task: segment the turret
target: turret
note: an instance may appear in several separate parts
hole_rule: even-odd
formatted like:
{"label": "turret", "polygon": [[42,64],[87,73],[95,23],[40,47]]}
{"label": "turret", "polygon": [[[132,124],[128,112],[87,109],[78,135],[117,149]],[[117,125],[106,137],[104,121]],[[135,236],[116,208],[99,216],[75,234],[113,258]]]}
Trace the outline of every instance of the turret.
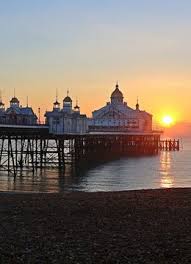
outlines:
{"label": "turret", "polygon": [[55,111],[59,111],[60,109],[60,103],[56,100],[53,105],[53,110]]}
{"label": "turret", "polygon": [[76,99],[76,106],[74,108],[74,112],[76,113],[80,113],[80,108],[78,104],[78,101]]}
{"label": "turret", "polygon": [[19,103],[20,103],[18,99],[14,96],[10,101],[10,107],[19,107]]}
{"label": "turret", "polygon": [[67,91],[67,96],[64,98],[63,103],[63,112],[71,113],[72,111],[72,100],[69,96],[69,91]]}
{"label": "turret", "polygon": [[137,109],[137,111],[141,110],[139,108],[139,102],[137,97],[136,111]]}
{"label": "turret", "polygon": [[15,107],[13,108],[17,107],[15,108],[19,107],[20,102],[19,101],[17,97],[15,95],[15,88],[14,90],[14,96],[10,101],[10,107]]}
{"label": "turret", "polygon": [[56,90],[56,99],[53,105],[53,111],[59,111],[60,109],[60,103],[58,101],[58,95]]}
{"label": "turret", "polygon": [[123,95],[121,91],[119,90],[119,86],[117,81],[115,88],[116,89],[112,92],[111,97],[111,104],[123,104]]}

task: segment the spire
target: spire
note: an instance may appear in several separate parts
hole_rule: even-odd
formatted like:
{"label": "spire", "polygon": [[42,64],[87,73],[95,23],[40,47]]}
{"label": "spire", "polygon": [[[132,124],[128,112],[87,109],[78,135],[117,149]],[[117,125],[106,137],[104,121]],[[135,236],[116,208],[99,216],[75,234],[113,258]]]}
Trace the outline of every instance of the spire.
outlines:
{"label": "spire", "polygon": [[119,84],[117,79],[116,84],[116,88],[119,88]]}
{"label": "spire", "polygon": [[69,96],[69,89],[67,89],[67,96]]}
{"label": "spire", "polygon": [[53,105],[53,109],[56,110],[60,110],[60,103],[58,101],[58,90],[56,87],[56,99]]}
{"label": "spire", "polygon": [[58,89],[56,87],[56,102],[58,102]]}
{"label": "spire", "polygon": [[28,106],[28,95],[27,97],[27,108]]}
{"label": "spire", "polygon": [[76,97],[76,106],[74,108],[75,112],[80,112],[80,108],[78,104],[78,99]]}
{"label": "spire", "polygon": [[136,110],[139,110],[139,100],[137,96]]}

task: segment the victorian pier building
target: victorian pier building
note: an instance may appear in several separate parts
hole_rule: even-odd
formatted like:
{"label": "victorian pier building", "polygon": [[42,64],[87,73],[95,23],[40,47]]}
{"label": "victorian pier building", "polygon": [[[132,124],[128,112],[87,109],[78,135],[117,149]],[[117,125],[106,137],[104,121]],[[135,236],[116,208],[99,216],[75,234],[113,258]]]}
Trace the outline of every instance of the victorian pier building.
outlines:
{"label": "victorian pier building", "polygon": [[152,133],[152,115],[144,111],[140,110],[139,104],[137,99],[136,109],[134,109],[128,106],[127,102],[124,101],[123,93],[120,91],[118,83],[117,83],[113,92],[112,93],[110,99],[112,100],[109,102],[107,102],[105,106],[97,110],[93,111],[92,116],[88,122],[88,127],[90,132],[109,132],[116,133],[114,132],[133,133]]}
{"label": "victorian pier building", "polygon": [[56,100],[53,105],[53,110],[51,111],[47,111],[45,114],[46,122],[45,120],[46,126],[47,124],[49,128],[49,132],[52,134],[58,135],[69,134],[83,134],[87,133],[88,129],[87,124],[87,118],[85,114],[81,114],[80,111],[80,106],[79,108],[77,101],[75,107],[73,108],[72,104],[72,100],[68,93],[67,92],[67,96],[63,99],[63,107],[61,108],[57,98],[56,96]]}
{"label": "victorian pier building", "polygon": [[0,124],[9,125],[37,125],[37,117],[32,108],[27,105],[26,107],[22,107],[18,98],[14,96],[10,101],[10,106],[7,108],[5,108],[5,104],[3,102],[1,98],[0,99]]}
{"label": "victorian pier building", "polygon": [[80,109],[77,103],[73,109],[71,96],[67,95],[63,100],[63,106],[61,107],[57,98],[53,105],[52,111],[47,111],[45,114],[46,121],[45,125],[38,125],[36,116],[30,107],[22,109],[17,98],[13,98],[10,103],[10,106],[6,111],[1,100],[0,104],[0,108],[2,120],[6,120],[10,122],[7,126],[0,118],[0,169],[12,173],[15,177],[25,169],[34,172],[39,169],[47,167],[57,167],[64,170],[68,164],[78,166],[82,166],[105,161],[125,156],[140,155],[156,155],[162,147],[168,150],[179,150],[179,141],[166,141],[161,143],[160,136],[162,131],[152,131],[152,115],[140,109],[138,102],[134,110],[123,100],[123,95],[117,83],[115,88],[111,95],[111,101],[101,108],[93,112],[91,118],[87,118],[86,115],[80,113]]}

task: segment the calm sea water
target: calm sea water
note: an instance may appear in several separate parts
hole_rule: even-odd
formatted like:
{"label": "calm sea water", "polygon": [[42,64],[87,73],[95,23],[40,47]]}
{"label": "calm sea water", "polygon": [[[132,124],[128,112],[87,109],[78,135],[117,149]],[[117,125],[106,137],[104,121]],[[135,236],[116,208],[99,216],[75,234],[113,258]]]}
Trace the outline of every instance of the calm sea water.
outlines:
{"label": "calm sea water", "polygon": [[158,156],[135,158],[125,158],[100,165],[92,169],[81,171],[73,171],[70,167],[66,168],[65,174],[61,173],[57,170],[44,170],[33,175],[29,172],[19,176],[14,180],[12,176],[7,176],[4,172],[0,172],[0,191],[16,191],[45,192],[57,192],[80,191],[92,192],[99,191],[116,191],[142,189],[180,187],[191,187],[191,138],[186,138],[181,141],[182,149],[178,152],[161,152]]}

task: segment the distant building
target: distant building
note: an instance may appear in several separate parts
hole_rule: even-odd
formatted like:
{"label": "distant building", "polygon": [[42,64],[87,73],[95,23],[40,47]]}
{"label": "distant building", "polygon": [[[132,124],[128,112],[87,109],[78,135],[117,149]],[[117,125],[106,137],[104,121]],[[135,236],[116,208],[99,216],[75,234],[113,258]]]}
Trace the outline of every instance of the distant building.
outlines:
{"label": "distant building", "polygon": [[152,115],[144,111],[140,110],[139,104],[137,99],[136,109],[134,109],[128,106],[126,102],[123,101],[123,93],[119,90],[119,86],[117,82],[114,90],[111,95],[111,101],[107,103],[104,107],[103,107],[98,110],[92,112],[92,118],[88,122],[90,132],[152,132]]}
{"label": "distant building", "polygon": [[80,113],[80,108],[77,103],[73,110],[72,105],[72,100],[69,96],[67,93],[67,95],[63,101],[63,107],[61,110],[60,105],[60,104],[57,99],[53,105],[53,109],[52,111],[48,111],[45,113],[46,123],[49,127],[49,132],[53,134],[82,134],[87,132],[87,116]]}
{"label": "distant building", "polygon": [[18,99],[14,96],[11,100],[10,103],[10,107],[6,109],[5,110],[5,106],[1,98],[0,101],[0,122],[1,124],[16,125],[36,125],[37,123],[37,117],[33,111],[33,109],[32,108],[27,106],[25,107],[20,106],[20,103]]}
{"label": "distant building", "polygon": [[6,120],[5,111],[5,105],[2,101],[2,98],[0,98],[0,123],[2,124],[3,123],[4,124]]}

